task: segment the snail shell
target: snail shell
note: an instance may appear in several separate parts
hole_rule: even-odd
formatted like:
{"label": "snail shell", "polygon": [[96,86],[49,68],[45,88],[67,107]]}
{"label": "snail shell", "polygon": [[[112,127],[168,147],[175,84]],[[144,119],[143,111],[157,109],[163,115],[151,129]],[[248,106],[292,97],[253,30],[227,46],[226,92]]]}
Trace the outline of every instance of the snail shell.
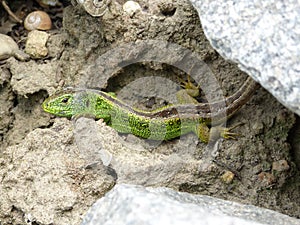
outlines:
{"label": "snail shell", "polygon": [[77,0],[84,8],[89,14],[95,17],[100,17],[104,15],[107,11],[110,3],[111,3],[111,0]]}
{"label": "snail shell", "polygon": [[34,11],[27,15],[26,19],[25,17],[24,25],[25,29],[30,30],[47,30],[51,29],[52,23],[50,18],[48,14],[42,11]]}

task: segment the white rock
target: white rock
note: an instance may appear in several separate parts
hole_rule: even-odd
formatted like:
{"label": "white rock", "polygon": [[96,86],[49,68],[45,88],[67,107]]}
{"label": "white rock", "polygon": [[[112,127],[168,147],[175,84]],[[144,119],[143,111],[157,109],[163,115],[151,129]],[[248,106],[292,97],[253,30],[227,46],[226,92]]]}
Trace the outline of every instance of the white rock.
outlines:
{"label": "white rock", "polygon": [[125,12],[131,17],[137,12],[141,10],[141,6],[139,5],[140,4],[134,1],[126,1],[128,2],[124,3],[123,8],[124,12]]}
{"label": "white rock", "polygon": [[276,97],[280,102],[300,116],[300,35],[299,19],[300,15],[300,6],[299,2],[292,0],[275,0],[265,1],[261,0],[247,1],[234,0],[230,1],[224,0],[190,0],[199,13],[202,26],[207,37],[214,48],[224,57],[238,63],[240,68],[245,71]]}
{"label": "white rock", "polygon": [[141,186],[118,184],[102,198],[95,203],[85,217],[81,225],[116,225],[114,224],[123,225],[192,225],[196,224],[207,225],[213,225],[217,224],[228,225],[257,225],[270,224],[285,225],[283,224],[295,225],[299,224],[300,220],[279,213],[274,211],[253,206],[236,203],[202,195],[194,195],[186,193],[182,193],[166,188],[146,188]]}

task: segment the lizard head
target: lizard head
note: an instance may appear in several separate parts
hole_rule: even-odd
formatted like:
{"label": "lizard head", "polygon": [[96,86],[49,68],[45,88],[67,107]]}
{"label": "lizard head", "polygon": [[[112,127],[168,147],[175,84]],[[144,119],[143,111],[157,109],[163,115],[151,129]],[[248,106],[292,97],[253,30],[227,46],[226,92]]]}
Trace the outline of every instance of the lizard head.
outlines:
{"label": "lizard head", "polygon": [[70,93],[67,92],[63,93],[58,93],[48,98],[43,102],[42,107],[44,110],[45,111],[49,113],[54,115],[63,117],[67,117],[72,118],[70,117],[74,116],[74,97],[75,97],[74,93]]}
{"label": "lizard head", "polygon": [[110,118],[111,108],[111,104],[109,99],[114,99],[110,95],[96,90],[80,89],[68,88],[58,92],[48,98],[43,102],[42,107],[45,111],[56,116],[72,118],[73,117],[83,116],[98,119],[102,118],[106,121]]}

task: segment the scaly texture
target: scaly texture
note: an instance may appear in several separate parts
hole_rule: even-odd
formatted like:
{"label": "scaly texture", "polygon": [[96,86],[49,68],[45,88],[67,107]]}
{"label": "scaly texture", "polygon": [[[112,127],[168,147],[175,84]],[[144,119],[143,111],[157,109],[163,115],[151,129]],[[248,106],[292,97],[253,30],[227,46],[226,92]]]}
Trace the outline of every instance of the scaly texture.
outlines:
{"label": "scaly texture", "polygon": [[[192,104],[173,105],[165,107],[152,111],[144,111],[132,108],[121,101],[105,92],[88,89],[69,89],[59,93],[45,100],[42,106],[45,111],[55,115],[69,118],[83,116],[93,117],[96,119],[102,119],[110,126],[122,133],[131,133],[142,138],[154,140],[170,140],[190,132],[195,132],[201,141],[207,143],[209,140],[209,130],[207,126],[212,122],[212,117],[215,118],[214,123],[219,123],[225,120],[238,110],[251,96],[258,86],[254,81],[249,78],[244,85],[233,95],[221,102]],[[225,138],[234,138],[235,134],[230,132],[231,129],[222,128],[218,131],[221,136]]]}

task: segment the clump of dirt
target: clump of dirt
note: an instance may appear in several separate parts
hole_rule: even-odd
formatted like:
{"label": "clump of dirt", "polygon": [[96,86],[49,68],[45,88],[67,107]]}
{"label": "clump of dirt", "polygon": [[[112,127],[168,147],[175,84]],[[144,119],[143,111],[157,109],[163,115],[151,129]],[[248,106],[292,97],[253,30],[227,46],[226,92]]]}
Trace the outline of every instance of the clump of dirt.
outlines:
{"label": "clump of dirt", "polygon": [[[240,87],[246,78],[245,74],[238,69],[236,65],[226,61],[213,50],[203,33],[198,15],[188,1],[164,0],[147,1],[139,0],[140,10],[131,15],[123,11],[123,1],[112,1],[108,11],[101,17],[92,17],[79,6],[63,5],[63,17],[51,31],[47,46],[49,53],[45,59],[23,62],[10,58],[1,64],[0,79],[0,137],[1,141],[0,170],[1,181],[0,188],[0,224],[25,224],[31,222],[38,224],[79,224],[82,217],[90,205],[107,192],[117,182],[139,184],[147,186],[164,186],[195,194],[199,193],[273,209],[295,217],[300,217],[299,171],[295,165],[291,156],[288,134],[295,121],[295,116],[285,108],[261,87],[249,102],[228,122],[230,126],[240,122],[245,124],[234,130],[242,135],[236,140],[227,140],[220,143],[214,162],[206,161],[206,144],[200,143],[193,133],[172,141],[155,143],[146,141],[130,135],[121,135],[100,121],[86,120],[72,121],[47,115],[41,108],[41,104],[45,98],[64,86],[74,86],[100,88],[122,95],[123,99],[145,109],[167,104],[166,100],[144,95],[144,89],[153,89],[151,93],[163,92],[162,96],[168,96],[174,87],[166,81],[171,81],[180,87],[180,80],[197,71],[190,60],[194,52],[210,71],[202,70],[204,75],[213,74],[222,88],[224,95],[230,95]],[[128,85],[145,77],[152,78],[133,86]],[[49,7],[49,11],[54,10],[51,15],[62,15],[58,9]],[[27,33],[18,25],[15,29],[22,30],[19,40]],[[205,81],[201,81],[200,86],[205,88]],[[226,176],[229,172],[233,173],[233,178]],[[125,87],[131,91],[123,92]],[[191,68],[184,72],[182,68]],[[104,153],[107,160],[103,161]],[[210,78],[201,76],[205,80]],[[12,29],[11,34],[17,31]]]}

